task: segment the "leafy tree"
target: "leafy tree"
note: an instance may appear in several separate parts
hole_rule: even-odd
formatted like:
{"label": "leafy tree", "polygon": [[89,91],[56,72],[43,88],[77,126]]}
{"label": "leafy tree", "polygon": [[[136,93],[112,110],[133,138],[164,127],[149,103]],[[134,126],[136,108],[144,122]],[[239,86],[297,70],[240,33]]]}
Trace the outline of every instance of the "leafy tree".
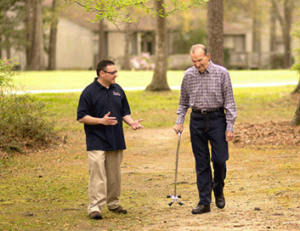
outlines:
{"label": "leafy tree", "polygon": [[[21,50],[23,46],[24,40],[24,29],[19,29],[23,21],[23,16],[22,11],[24,8],[21,0],[1,0],[0,3],[0,49],[6,52],[6,58],[11,60],[11,48],[13,47],[17,50]],[[1,56],[2,51],[0,55]]]}
{"label": "leafy tree", "polygon": [[165,21],[165,17],[174,13],[179,10],[187,10],[193,6],[202,4],[209,0],[183,0],[179,1],[175,0],[170,0],[169,4],[162,0],[89,0],[73,0],[73,1],[84,7],[89,12],[96,12],[97,14],[95,21],[97,21],[105,19],[113,23],[124,22],[136,22],[140,19],[134,17],[134,15],[130,13],[130,9],[135,7],[143,9],[146,13],[151,14],[157,18],[157,37],[155,57],[155,67],[152,81],[146,89],[150,91],[155,91],[170,90],[168,85],[166,76],[167,68],[167,45]]}
{"label": "leafy tree", "polygon": [[0,95],[4,95],[4,92],[5,88],[9,88],[13,87],[12,82],[13,71],[12,71],[14,67],[14,62],[13,64],[10,60],[6,60],[0,59]]}

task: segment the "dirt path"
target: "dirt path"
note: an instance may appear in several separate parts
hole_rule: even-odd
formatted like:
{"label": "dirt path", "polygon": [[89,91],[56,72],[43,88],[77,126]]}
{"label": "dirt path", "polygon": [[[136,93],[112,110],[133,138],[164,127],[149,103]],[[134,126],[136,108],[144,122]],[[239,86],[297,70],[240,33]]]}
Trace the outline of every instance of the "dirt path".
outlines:
{"label": "dirt path", "polygon": [[[225,209],[218,209],[215,205],[213,200],[210,213],[199,215],[192,215],[191,210],[198,202],[194,157],[191,150],[189,132],[185,130],[182,136],[179,155],[178,184],[177,191],[182,197],[183,206],[175,203],[169,208],[168,204],[171,200],[166,196],[174,193],[174,180],[175,158],[178,137],[171,128],[157,129],[146,129],[134,131],[126,127],[125,131],[127,147],[122,164],[122,192],[121,203],[128,211],[128,215],[116,215],[104,208],[102,212],[103,220],[99,221],[90,220],[87,213],[88,195],[87,185],[88,181],[87,160],[85,149],[84,131],[71,132],[67,146],[47,152],[35,153],[28,156],[20,156],[19,162],[35,160],[31,164],[39,167],[22,169],[23,165],[19,164],[8,173],[12,183],[25,184],[23,190],[26,196],[22,197],[24,193],[13,186],[11,196],[6,197],[1,202],[4,209],[0,214],[5,218],[0,221],[8,223],[7,230],[41,230],[110,231],[114,230],[183,231],[187,230],[214,231],[255,231],[276,230],[281,231],[300,230],[300,150],[297,140],[300,134],[296,126],[292,132],[287,123],[282,123],[267,131],[260,125],[250,125],[236,124],[240,131],[238,140],[230,145],[230,158],[227,163],[228,169],[225,188],[226,205]],[[285,136],[292,134],[288,140],[276,134],[280,133],[281,129],[288,132]],[[30,181],[38,183],[38,189],[34,184]],[[256,142],[264,139],[265,143]],[[20,181],[16,176],[26,180]],[[293,142],[287,141],[293,138]],[[271,127],[265,124],[266,128]]]}
{"label": "dirt path", "polygon": [[[176,203],[171,207],[166,206],[169,201],[163,194],[172,194],[174,177],[175,155],[177,136],[171,129],[159,129],[153,130],[145,129],[137,132],[126,132],[128,147],[125,157],[123,169],[124,182],[129,181],[129,177],[133,175],[139,176],[139,185],[144,185],[141,191],[147,194],[149,198],[153,203],[153,211],[147,211],[151,225],[143,225],[143,230],[300,230],[300,180],[299,175],[300,151],[299,146],[292,146],[284,147],[279,145],[270,147],[260,146],[238,146],[230,145],[230,159],[228,163],[228,172],[225,189],[226,203],[225,209],[219,210],[213,202],[211,212],[203,215],[191,215],[191,209],[198,202],[196,185],[195,180],[194,161],[190,146],[188,130],[183,133],[180,151],[178,183],[178,191],[182,196],[182,200],[185,204],[181,207]],[[129,190],[136,189],[137,185],[124,183],[124,189]]]}

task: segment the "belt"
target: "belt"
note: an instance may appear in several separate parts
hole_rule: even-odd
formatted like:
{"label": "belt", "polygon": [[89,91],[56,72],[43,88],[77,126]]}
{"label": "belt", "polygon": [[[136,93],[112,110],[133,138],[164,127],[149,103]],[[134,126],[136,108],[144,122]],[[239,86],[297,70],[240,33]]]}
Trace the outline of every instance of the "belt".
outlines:
{"label": "belt", "polygon": [[224,108],[222,107],[218,108],[212,109],[192,109],[192,112],[198,114],[208,114],[216,112],[220,112],[224,113]]}

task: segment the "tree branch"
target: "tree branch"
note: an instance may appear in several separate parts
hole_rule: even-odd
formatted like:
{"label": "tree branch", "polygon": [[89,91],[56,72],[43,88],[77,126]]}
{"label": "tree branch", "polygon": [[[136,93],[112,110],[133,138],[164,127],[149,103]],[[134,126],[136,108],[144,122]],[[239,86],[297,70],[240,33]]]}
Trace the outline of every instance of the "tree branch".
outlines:
{"label": "tree branch", "polygon": [[278,5],[276,1],[277,0],[272,0],[272,3],[274,7],[275,11],[275,13],[282,27],[283,29],[284,27],[284,22],[283,18],[280,14]]}

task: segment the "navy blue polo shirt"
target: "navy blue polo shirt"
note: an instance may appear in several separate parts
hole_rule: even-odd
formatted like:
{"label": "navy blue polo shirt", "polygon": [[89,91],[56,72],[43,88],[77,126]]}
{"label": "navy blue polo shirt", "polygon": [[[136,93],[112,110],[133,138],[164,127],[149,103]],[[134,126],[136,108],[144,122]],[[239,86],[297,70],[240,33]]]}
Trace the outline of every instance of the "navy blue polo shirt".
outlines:
{"label": "navy blue polo shirt", "polygon": [[83,91],[80,97],[77,112],[77,120],[78,120],[88,115],[93,117],[102,118],[110,111],[111,112],[110,117],[116,117],[118,124],[112,126],[112,125],[107,126],[102,124],[98,125],[90,125],[84,124],[84,128],[86,135],[86,141],[87,151],[96,150],[110,151],[121,150],[126,149],[124,134],[123,129],[123,122],[122,118],[127,115],[131,115],[130,109],[124,90],[117,84],[112,84],[108,89],[100,84],[97,80],[99,78],[95,78],[94,82],[87,86]]}

